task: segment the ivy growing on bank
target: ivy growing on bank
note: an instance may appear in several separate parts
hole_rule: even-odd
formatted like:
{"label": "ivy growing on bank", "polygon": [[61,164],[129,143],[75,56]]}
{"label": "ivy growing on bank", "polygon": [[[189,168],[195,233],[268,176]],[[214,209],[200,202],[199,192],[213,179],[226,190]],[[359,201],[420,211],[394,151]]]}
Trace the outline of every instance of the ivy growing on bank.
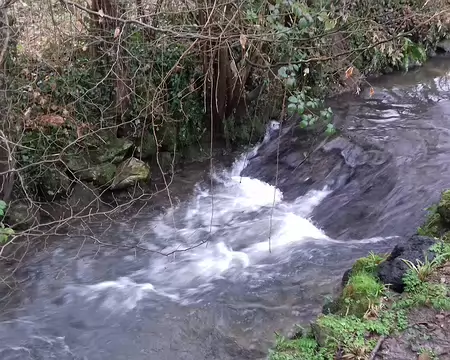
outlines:
{"label": "ivy growing on bank", "polygon": [[[110,0],[95,1],[100,8],[87,11],[77,2],[81,15],[91,19],[83,29],[74,31],[67,26],[80,20],[64,6],[48,7],[36,5],[37,38],[44,40],[30,44],[22,42],[19,29],[26,27],[30,19],[17,19],[18,28],[11,43],[5,64],[9,74],[7,95],[12,108],[7,111],[11,125],[7,130],[22,143],[17,158],[32,193],[45,179],[45,174],[54,168],[64,175],[69,172],[57,161],[78,152],[82,138],[88,133],[107,128],[117,129],[117,136],[130,138],[147,149],[145,159],[154,160],[157,152],[176,152],[189,160],[192,153],[209,153],[212,133],[216,144],[225,142],[230,147],[248,145],[261,139],[266,123],[284,113],[295,119],[301,128],[334,133],[332,110],[323,104],[327,95],[346,90],[357,92],[364,86],[367,75],[396,70],[407,71],[411,66],[420,65],[448,31],[448,20],[440,13],[444,4],[419,0],[350,1],[338,0],[309,1],[301,0],[248,0],[238,6],[223,0],[214,2],[192,1],[175,10],[169,1],[161,0],[156,23],[150,26],[141,19],[152,16],[142,0],[142,9],[135,9],[134,1],[123,2],[124,8],[108,15]],[[43,117],[59,120],[50,124],[53,129],[42,130]],[[60,38],[49,37],[57,27],[62,29]],[[53,30],[40,18],[52,19],[47,24],[55,24]]]}

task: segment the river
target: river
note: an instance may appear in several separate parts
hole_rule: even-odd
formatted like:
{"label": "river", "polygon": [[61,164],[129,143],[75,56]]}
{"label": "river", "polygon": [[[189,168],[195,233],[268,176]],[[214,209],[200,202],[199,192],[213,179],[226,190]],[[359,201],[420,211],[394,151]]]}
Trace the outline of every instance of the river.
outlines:
{"label": "river", "polygon": [[51,242],[28,258],[17,275],[20,284],[4,306],[0,320],[0,359],[166,360],[264,359],[276,333],[288,334],[295,330],[295,324],[307,322],[320,312],[325,296],[335,290],[343,273],[355,260],[371,251],[387,252],[398,242],[412,234],[425,216],[424,209],[438,199],[441,191],[450,185],[450,60],[436,57],[422,68],[403,74],[394,74],[372,81],[376,94],[344,95],[329,101],[335,112],[336,125],[346,130],[331,141],[307,142],[300,131],[281,124],[280,139],[275,132],[250,152],[237,158],[232,166],[215,169],[211,176],[194,184],[182,183],[177,191],[188,193],[173,209],[158,212],[142,210],[114,221],[90,222],[89,228]]}

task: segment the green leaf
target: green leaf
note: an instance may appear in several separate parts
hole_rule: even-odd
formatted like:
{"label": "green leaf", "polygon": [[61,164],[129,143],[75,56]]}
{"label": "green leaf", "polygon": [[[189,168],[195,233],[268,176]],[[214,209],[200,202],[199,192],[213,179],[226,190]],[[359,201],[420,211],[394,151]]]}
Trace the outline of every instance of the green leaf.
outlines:
{"label": "green leaf", "polygon": [[299,102],[299,100],[295,95],[294,97],[293,95],[289,97],[288,100],[290,103],[295,103],[295,104]]}
{"label": "green leaf", "polygon": [[403,67],[406,72],[409,70],[409,57],[407,54],[405,57],[404,55],[403,62]]}
{"label": "green leaf", "polygon": [[287,68],[283,66],[282,68],[281,66],[278,70],[278,75],[282,78],[287,78],[287,76],[288,76],[286,72],[287,70]]}
{"label": "green leaf", "polygon": [[333,124],[327,124],[327,129],[326,127],[325,134],[327,135],[331,135],[335,133],[336,132],[335,128]]}
{"label": "green leaf", "polygon": [[308,27],[309,25],[308,21],[303,17],[301,18],[300,18],[298,22],[298,26],[300,29],[304,29]]}
{"label": "green leaf", "polygon": [[337,22],[335,21],[337,20],[334,20],[326,19],[324,23],[324,27],[325,31],[329,31],[335,28]]}
{"label": "green leaf", "polygon": [[288,113],[292,114],[296,112],[297,110],[297,105],[293,103],[289,103],[287,109],[288,107]]}
{"label": "green leaf", "polygon": [[295,15],[299,18],[303,16],[303,12],[302,11],[298,5],[299,4],[295,3],[292,6],[292,11],[294,14]]}
{"label": "green leaf", "polygon": [[296,84],[296,79],[293,77],[288,77],[290,78],[286,79],[286,86],[290,87],[294,87]]}

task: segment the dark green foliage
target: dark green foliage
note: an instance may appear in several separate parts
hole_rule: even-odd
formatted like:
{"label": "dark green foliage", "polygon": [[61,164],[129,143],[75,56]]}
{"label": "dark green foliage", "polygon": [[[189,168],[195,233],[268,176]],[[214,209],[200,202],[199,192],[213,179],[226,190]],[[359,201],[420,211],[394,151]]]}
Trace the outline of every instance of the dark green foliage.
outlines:
{"label": "dark green foliage", "polygon": [[443,192],[440,200],[438,204],[430,207],[427,209],[428,215],[424,225],[418,228],[418,234],[420,235],[440,238],[441,236],[445,241],[446,237],[446,232],[450,227],[450,190],[448,190]]}
{"label": "dark green foliage", "polygon": [[447,190],[442,193],[441,199],[438,205],[436,210],[437,214],[439,214],[442,221],[446,226],[450,226],[450,190]]}
{"label": "dark green foliage", "polygon": [[418,234],[423,236],[436,237],[440,237],[442,230],[443,226],[441,217],[437,210],[437,206],[433,206],[427,209],[428,214],[425,224],[418,228]]}
{"label": "dark green foliage", "polygon": [[377,266],[387,258],[387,255],[383,255],[377,254],[370,252],[368,256],[363,258],[358,259],[355,263],[352,268],[352,272],[357,273],[363,271],[370,274],[374,274],[376,269],[377,269]]}
{"label": "dark green foliage", "polygon": [[444,284],[438,284],[420,280],[418,276],[417,272],[411,270],[405,275],[404,280],[406,293],[404,297],[394,304],[394,309],[400,308],[408,308],[424,306],[430,306],[439,310],[450,310],[450,295],[448,287]]}
{"label": "dark green foliage", "polygon": [[313,325],[311,334],[306,334],[300,338],[289,340],[282,337],[278,337],[275,347],[270,354],[270,360],[288,360],[301,359],[322,360],[335,359],[337,353],[350,356],[361,356],[361,358],[369,355],[376,344],[379,335],[387,335],[398,330],[404,330],[407,325],[407,319],[405,311],[399,310],[397,311],[384,311],[377,319],[364,319],[352,315],[348,316],[328,315],[319,317]]}
{"label": "dark green foliage", "polygon": [[371,305],[378,305],[381,296],[383,295],[385,288],[373,274],[361,271],[352,274],[347,284],[343,290],[341,301],[342,306],[341,313],[358,315],[362,317]]}

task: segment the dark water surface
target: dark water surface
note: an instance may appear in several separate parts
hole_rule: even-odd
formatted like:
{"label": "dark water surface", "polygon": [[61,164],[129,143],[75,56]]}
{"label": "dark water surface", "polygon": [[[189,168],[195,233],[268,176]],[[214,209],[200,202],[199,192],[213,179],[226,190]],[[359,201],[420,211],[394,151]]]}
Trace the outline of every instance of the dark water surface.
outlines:
{"label": "dark water surface", "polygon": [[[332,291],[344,271],[356,259],[372,251],[388,251],[394,243],[409,236],[425,217],[424,208],[436,201],[442,189],[450,185],[450,104],[448,76],[450,61],[443,57],[429,62],[424,68],[402,75],[387,76],[374,82],[375,96],[343,96],[331,101],[338,124],[348,129],[330,142],[318,142],[304,150],[304,136],[291,128],[282,129],[282,141],[272,140],[263,144],[246,158],[237,159],[232,168],[214,173],[214,191],[210,190],[209,183],[190,184],[194,194],[171,211],[156,215],[142,211],[133,216],[125,215],[121,221],[92,223],[89,230],[79,228],[78,234],[54,242],[28,259],[18,276],[25,278],[0,319],[0,359],[73,359],[148,360],[257,359],[264,358],[276,331],[287,333],[295,323],[308,321],[320,311],[324,295]],[[205,241],[209,242],[188,251],[178,251]],[[172,256],[162,256],[156,252],[175,252]]]}

